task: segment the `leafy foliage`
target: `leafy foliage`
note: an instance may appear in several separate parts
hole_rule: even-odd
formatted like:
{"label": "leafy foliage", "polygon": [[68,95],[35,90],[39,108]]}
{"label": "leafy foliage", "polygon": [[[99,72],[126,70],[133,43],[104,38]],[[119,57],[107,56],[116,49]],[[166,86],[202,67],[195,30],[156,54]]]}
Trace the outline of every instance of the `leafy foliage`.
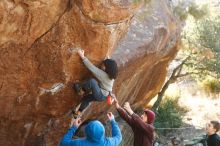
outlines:
{"label": "leafy foliage", "polygon": [[191,20],[191,23],[188,23],[188,26],[186,26],[183,32],[182,39],[182,50],[180,54],[181,54],[182,58],[185,58],[182,56],[190,56],[188,60],[185,62],[184,66],[184,70],[189,73],[194,75],[197,79],[202,80],[208,76],[212,76],[216,78],[220,78],[220,62],[218,61],[220,58],[220,39],[219,41],[220,35],[220,15],[215,15],[220,13],[220,8],[209,8],[212,9],[212,13],[211,13],[202,19],[198,20]]}
{"label": "leafy foliage", "polygon": [[202,86],[206,93],[212,94],[216,94],[220,93],[220,80],[212,77],[207,77],[206,79],[202,81]]}
{"label": "leafy foliage", "polygon": [[[181,107],[178,103],[179,98],[180,97],[176,98],[165,97],[163,101],[160,105],[157,111],[156,112],[157,117],[155,123],[155,127],[157,128],[178,128],[183,125],[182,118],[185,114],[187,112],[186,108]],[[169,132],[169,130],[161,130],[159,129],[158,132],[165,134],[167,132]]]}
{"label": "leafy foliage", "polygon": [[208,70],[210,75],[216,76],[219,77],[220,75],[220,61],[219,63],[220,55],[220,15],[219,15],[215,17],[210,17],[203,20],[197,23],[197,42],[204,48],[209,48],[213,53],[213,58],[208,58],[203,61],[204,68]]}

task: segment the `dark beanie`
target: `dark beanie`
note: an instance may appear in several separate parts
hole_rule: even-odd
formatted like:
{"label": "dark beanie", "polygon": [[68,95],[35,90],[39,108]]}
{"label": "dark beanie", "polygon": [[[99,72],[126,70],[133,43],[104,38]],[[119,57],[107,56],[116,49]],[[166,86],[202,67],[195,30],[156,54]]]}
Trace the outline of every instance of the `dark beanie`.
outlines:
{"label": "dark beanie", "polygon": [[148,124],[153,124],[153,123],[155,119],[155,113],[153,111],[146,109],[144,111],[147,116],[148,120],[147,121]]}

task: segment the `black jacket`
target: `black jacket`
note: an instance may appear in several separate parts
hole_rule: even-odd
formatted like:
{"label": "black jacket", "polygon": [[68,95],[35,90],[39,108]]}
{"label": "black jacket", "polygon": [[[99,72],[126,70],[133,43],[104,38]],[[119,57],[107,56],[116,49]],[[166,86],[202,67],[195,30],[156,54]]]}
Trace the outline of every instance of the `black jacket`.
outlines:
{"label": "black jacket", "polygon": [[220,146],[220,138],[218,134],[215,134],[208,136],[207,141],[207,145],[210,146]]}

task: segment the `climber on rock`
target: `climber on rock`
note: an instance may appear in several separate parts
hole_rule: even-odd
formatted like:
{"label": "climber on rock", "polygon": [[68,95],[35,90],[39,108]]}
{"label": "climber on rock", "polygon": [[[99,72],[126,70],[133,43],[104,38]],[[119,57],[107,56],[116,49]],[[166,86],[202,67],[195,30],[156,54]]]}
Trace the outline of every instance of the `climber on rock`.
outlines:
{"label": "climber on rock", "polygon": [[60,146],[118,146],[120,143],[122,139],[122,137],[120,129],[117,123],[114,118],[114,116],[112,113],[108,113],[107,115],[112,127],[112,137],[105,137],[105,130],[103,124],[97,120],[93,120],[88,123],[85,127],[85,130],[84,130],[86,137],[84,138],[72,139],[73,135],[74,136],[77,129],[80,126],[81,122],[80,118],[74,119],[73,118],[70,127],[71,127],[66,134],[65,134],[60,143]]}
{"label": "climber on rock", "polygon": [[92,73],[96,78],[97,79],[92,78],[82,83],[76,82],[73,87],[76,92],[83,97],[78,110],[74,110],[73,113],[73,117],[79,117],[89,104],[93,101],[99,101],[99,102],[107,100],[110,105],[112,101],[111,97],[113,85],[118,73],[118,69],[116,61],[112,59],[105,59],[102,63],[101,68],[99,68],[92,64],[84,55],[84,50],[80,49],[78,49],[78,53],[82,60],[84,64]]}
{"label": "climber on rock", "polygon": [[153,145],[154,137],[154,128],[153,124],[155,117],[155,115],[153,111],[146,109],[144,111],[140,118],[137,114],[135,114],[131,108],[129,103],[127,102],[125,103],[123,108],[119,105],[117,100],[114,101],[117,110],[121,118],[125,120],[129,125],[132,129],[134,134],[134,146],[151,146]]}

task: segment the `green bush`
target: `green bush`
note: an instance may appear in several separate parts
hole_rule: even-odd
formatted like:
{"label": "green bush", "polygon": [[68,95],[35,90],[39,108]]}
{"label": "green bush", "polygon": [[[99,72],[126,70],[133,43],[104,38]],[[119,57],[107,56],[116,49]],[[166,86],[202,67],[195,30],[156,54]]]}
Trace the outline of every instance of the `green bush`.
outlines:
{"label": "green bush", "polygon": [[219,94],[220,92],[220,80],[212,77],[207,77],[206,79],[202,81],[202,87],[206,93],[211,94],[209,93],[214,94]]}
{"label": "green bush", "polygon": [[156,131],[164,135],[165,135],[170,132],[172,132],[168,129],[159,129],[162,128],[179,128],[183,123],[182,118],[185,114],[187,111],[187,109],[183,107],[181,107],[178,103],[179,98],[180,97],[176,98],[165,97],[163,102],[162,102],[160,106],[156,112],[156,120],[154,125],[157,130]]}

